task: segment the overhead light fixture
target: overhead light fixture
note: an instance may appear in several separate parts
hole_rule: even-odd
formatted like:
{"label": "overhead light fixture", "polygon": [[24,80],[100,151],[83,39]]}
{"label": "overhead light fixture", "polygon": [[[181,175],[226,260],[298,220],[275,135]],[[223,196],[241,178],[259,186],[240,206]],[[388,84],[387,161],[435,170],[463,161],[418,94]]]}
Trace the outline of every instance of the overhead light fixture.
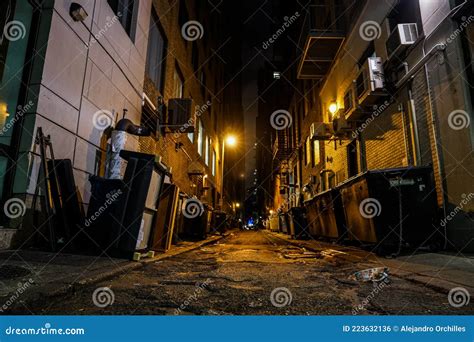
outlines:
{"label": "overhead light fixture", "polygon": [[83,21],[87,18],[88,14],[85,10],[80,4],[74,2],[72,3],[71,3],[69,12],[74,21]]}

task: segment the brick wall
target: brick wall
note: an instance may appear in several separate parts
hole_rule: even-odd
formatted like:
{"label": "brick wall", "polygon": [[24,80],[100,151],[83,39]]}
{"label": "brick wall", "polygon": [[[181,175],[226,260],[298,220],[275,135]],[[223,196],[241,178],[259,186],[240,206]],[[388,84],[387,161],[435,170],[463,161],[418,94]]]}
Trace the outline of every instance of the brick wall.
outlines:
{"label": "brick wall", "polygon": [[396,110],[398,105],[394,104],[377,117],[363,132],[362,136],[366,149],[367,169],[371,169],[390,168],[403,166],[407,166],[407,156],[402,117],[402,113]]}

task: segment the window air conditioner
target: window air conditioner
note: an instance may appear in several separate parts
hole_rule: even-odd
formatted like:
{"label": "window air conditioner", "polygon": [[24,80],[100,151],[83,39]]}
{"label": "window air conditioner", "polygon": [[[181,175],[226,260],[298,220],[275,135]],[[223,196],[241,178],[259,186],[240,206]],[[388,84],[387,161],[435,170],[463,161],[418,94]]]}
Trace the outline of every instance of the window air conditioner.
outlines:
{"label": "window air conditioner", "polygon": [[329,123],[319,122],[315,122],[311,124],[310,129],[310,138],[316,140],[328,140],[332,137],[333,133],[332,125]]}
{"label": "window air conditioner", "polygon": [[334,134],[336,137],[340,137],[344,136],[348,133],[352,132],[354,130],[354,126],[352,122],[347,121],[344,114],[344,109],[341,109],[338,113],[333,120],[333,128]]}
{"label": "window air conditioner", "polygon": [[390,59],[400,54],[410,45],[414,44],[418,38],[418,31],[416,23],[405,23],[403,24],[398,24],[391,34],[387,40],[386,45],[388,58]]}
{"label": "window air conditioner", "polygon": [[356,80],[356,92],[359,105],[363,107],[374,105],[382,97],[386,96],[387,94],[385,90],[385,80],[382,59],[379,57],[370,57],[367,61],[361,68],[359,75]]}

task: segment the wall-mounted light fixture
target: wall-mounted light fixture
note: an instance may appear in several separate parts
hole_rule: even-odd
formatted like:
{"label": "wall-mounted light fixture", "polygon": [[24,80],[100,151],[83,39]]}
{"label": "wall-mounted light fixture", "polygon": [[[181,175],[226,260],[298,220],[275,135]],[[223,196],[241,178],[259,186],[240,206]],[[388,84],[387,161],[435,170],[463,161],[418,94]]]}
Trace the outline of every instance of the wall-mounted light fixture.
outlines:
{"label": "wall-mounted light fixture", "polygon": [[329,106],[328,109],[331,115],[334,117],[334,116],[338,109],[338,106],[336,101],[332,101]]}
{"label": "wall-mounted light fixture", "polygon": [[74,21],[83,21],[87,18],[88,14],[85,10],[80,4],[74,2],[72,3],[71,3],[69,11],[70,16],[72,17]]}

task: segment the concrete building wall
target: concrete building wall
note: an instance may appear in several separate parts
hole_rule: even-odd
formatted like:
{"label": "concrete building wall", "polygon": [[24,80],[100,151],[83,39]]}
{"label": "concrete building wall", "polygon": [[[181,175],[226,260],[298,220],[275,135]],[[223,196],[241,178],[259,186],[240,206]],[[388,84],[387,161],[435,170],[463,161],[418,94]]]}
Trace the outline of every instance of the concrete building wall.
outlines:
{"label": "concrete building wall", "polygon": [[22,148],[20,152],[29,161],[28,170],[20,169],[16,176],[16,193],[34,194],[39,167],[39,154],[33,143],[37,127],[42,127],[44,135],[50,135],[56,159],[72,159],[75,179],[85,205],[89,202],[90,192],[89,176],[98,173],[98,154],[101,150],[100,142],[102,131],[95,126],[94,113],[101,111],[120,114],[125,107],[128,111],[127,118],[138,123],[141,113],[141,97],[146,53],[148,25],[151,1],[139,1],[138,20],[134,41],[129,37],[106,1],[79,1],[89,15],[83,23],[73,21],[69,14],[70,1],[55,1],[53,6],[44,12],[50,11],[49,34],[43,68],[31,82],[30,100],[37,104],[34,111],[25,116],[26,125],[22,133]]}
{"label": "concrete building wall", "polygon": [[[141,0],[136,2],[130,35],[123,27],[107,1],[74,1],[83,6],[88,15],[84,22],[76,22],[70,17],[69,10],[72,1],[45,1],[41,17],[38,48],[43,53],[33,64],[33,70],[26,103],[31,100],[34,104],[25,115],[21,133],[21,144],[15,178],[14,196],[25,198],[27,207],[31,208],[40,166],[39,152],[34,140],[38,127],[42,128],[45,135],[51,137],[55,159],[71,159],[76,183],[86,211],[90,198],[89,176],[94,175],[103,176],[108,143],[104,129],[121,119],[123,110],[127,110],[125,117],[137,125],[141,125],[144,91],[157,107],[158,96],[162,96],[166,105],[176,95],[174,91],[174,72],[177,67],[185,80],[183,98],[193,98],[195,106],[196,116],[201,120],[210,143],[210,157],[206,166],[205,156],[198,153],[197,131],[191,141],[186,134],[170,133],[149,138],[147,148],[141,139],[130,137],[130,147],[161,156],[164,163],[172,169],[172,180],[184,192],[214,206],[218,206],[223,178],[222,143],[228,128],[236,132],[242,132],[239,92],[233,85],[226,89],[228,80],[224,74],[224,63],[219,58],[230,58],[221,42],[226,31],[217,29],[224,18],[218,14],[206,10],[207,5],[186,1],[171,3],[166,0]],[[154,89],[145,71],[148,45],[148,34],[152,10],[156,13],[167,41],[167,48],[164,68],[163,91]],[[180,22],[180,6],[186,6],[189,20],[198,20],[204,26],[203,39],[194,43],[183,38]],[[234,190],[235,171],[230,170],[225,176],[230,195],[225,201],[231,202]],[[9,223],[12,228],[21,227],[22,220],[18,219]],[[204,171],[200,177],[190,177],[188,171]],[[198,52],[198,67],[193,64],[193,49]],[[97,115],[107,118],[105,127],[98,122]],[[205,73],[205,82],[199,81],[200,70]],[[23,223],[26,227],[31,215],[26,215]],[[233,90],[235,98],[229,100],[229,91]],[[213,171],[211,159],[215,157],[215,167]],[[230,146],[225,155],[232,156]],[[205,105],[209,106],[208,110],[200,110]],[[229,64],[239,65],[229,60]],[[190,123],[198,126],[196,121]]]}

